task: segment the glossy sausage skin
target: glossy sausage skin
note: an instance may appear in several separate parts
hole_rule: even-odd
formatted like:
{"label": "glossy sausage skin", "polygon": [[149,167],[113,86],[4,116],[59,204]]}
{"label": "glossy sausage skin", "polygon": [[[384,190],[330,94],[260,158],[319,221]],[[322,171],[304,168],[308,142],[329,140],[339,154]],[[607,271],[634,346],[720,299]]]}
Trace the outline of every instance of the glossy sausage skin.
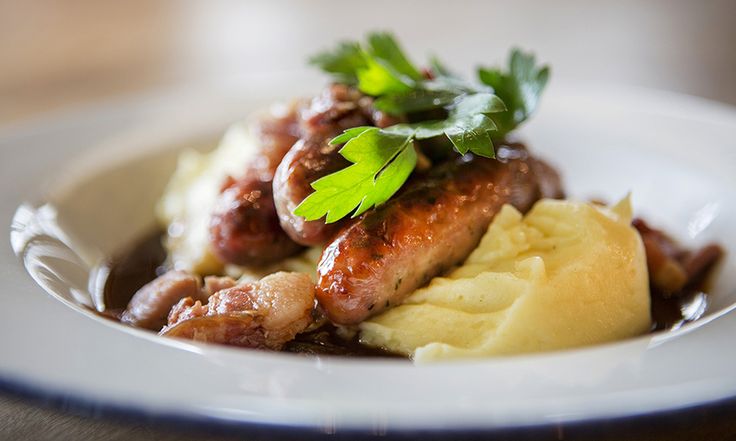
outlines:
{"label": "glossy sausage skin", "polygon": [[340,223],[326,225],[323,220],[307,221],[293,214],[293,210],[312,192],[311,182],[350,165],[339,153],[340,146],[329,145],[329,140],[346,128],[371,124],[358,102],[365,98],[358,90],[342,84],[333,84],[312,100],[309,106],[301,112],[301,127],[303,136],[284,157],[276,171],[273,183],[275,204],[282,227],[292,240],[303,245],[312,246],[322,244],[340,228]]}
{"label": "glossy sausage skin", "polygon": [[274,199],[282,227],[293,240],[303,245],[312,246],[322,244],[332,237],[345,223],[325,224],[323,220],[307,221],[293,214],[294,209],[312,192],[311,183],[320,178],[347,167],[351,164],[339,154],[340,145],[330,145],[329,141],[344,130],[352,127],[370,125],[381,127],[397,123],[397,120],[374,109],[372,99],[360,93],[357,89],[341,84],[333,84],[311,101],[310,106],[303,111],[301,127],[303,136],[291,149],[281,162],[274,177]]}
{"label": "glossy sausage skin", "polygon": [[272,182],[273,176],[278,165],[297,139],[300,132],[297,103],[294,103],[288,111],[281,116],[271,115],[262,117],[251,127],[258,140],[260,151],[253,163],[249,164],[243,176],[237,179],[229,178],[225,184],[210,219],[210,244],[215,255],[223,262],[240,265],[263,265],[275,262],[298,252],[302,248],[290,239],[280,226],[273,199]]}
{"label": "glossy sausage skin", "polygon": [[407,295],[441,273],[462,262],[477,245],[494,216],[506,202],[525,212],[542,195],[527,152],[518,145],[498,148],[498,160],[475,158],[448,163],[438,167],[426,176],[411,182],[401,194],[380,207],[365,214],[356,222],[348,226],[325,248],[318,266],[317,299],[331,320],[339,324],[355,324],[393,305],[400,304]]}
{"label": "glossy sausage skin", "polygon": [[302,247],[291,240],[281,228],[274,204],[272,193],[272,185],[270,181],[262,181],[257,176],[235,181],[219,197],[210,221],[210,243],[214,252],[222,261],[240,265],[264,265],[278,261],[299,251]]}
{"label": "glossy sausage skin", "polygon": [[257,172],[263,181],[272,179],[276,169],[284,157],[294,144],[302,135],[301,120],[299,114],[301,108],[306,104],[301,101],[294,101],[288,108],[280,110],[277,114],[269,113],[263,115],[251,124],[251,129],[259,145],[259,153],[252,163],[248,165],[247,176]]}
{"label": "glossy sausage skin", "polygon": [[309,102],[295,102],[282,115],[272,115],[261,118],[252,129],[260,144],[260,152],[240,179],[228,179],[210,223],[210,242],[215,255],[224,262],[242,265],[262,265],[277,261],[299,251],[301,245],[318,245],[332,237],[342,224],[327,225],[322,220],[309,222],[292,214],[297,205],[312,192],[311,183],[324,176],[348,166],[348,162],[338,152],[340,146],[329,146],[329,140],[347,128],[364,125],[386,126],[398,121],[374,109],[372,100],[353,87],[334,83]]}
{"label": "glossy sausage skin", "polygon": [[121,322],[134,326],[154,330],[159,330],[165,325],[170,309],[183,298],[190,297],[199,300],[207,299],[202,292],[200,281],[197,276],[180,271],[169,271],[148,283],[138,290],[131,299],[121,317]]}
{"label": "glossy sausage skin", "polygon": [[299,140],[285,157],[276,172],[273,183],[275,204],[281,226],[291,239],[298,243],[311,246],[323,243],[333,236],[337,230],[341,227],[342,223],[326,224],[323,220],[307,221],[301,217],[293,214],[294,209],[313,191],[310,184],[320,178],[347,167],[351,164],[338,153],[339,146],[329,145],[329,138],[315,136],[311,138]]}

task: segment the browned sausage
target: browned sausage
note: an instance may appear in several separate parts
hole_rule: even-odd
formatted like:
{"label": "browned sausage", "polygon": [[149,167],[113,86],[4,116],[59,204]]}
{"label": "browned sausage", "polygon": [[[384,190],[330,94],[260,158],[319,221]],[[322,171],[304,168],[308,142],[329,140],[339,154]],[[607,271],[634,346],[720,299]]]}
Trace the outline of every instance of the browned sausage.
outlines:
{"label": "browned sausage", "polygon": [[547,163],[537,158],[529,157],[528,160],[531,167],[532,173],[536,176],[539,190],[539,198],[560,199],[564,199],[565,195],[561,179],[556,169]]}
{"label": "browned sausage", "polygon": [[261,174],[262,180],[270,180],[284,157],[294,144],[302,135],[301,119],[299,115],[305,103],[301,101],[294,101],[287,108],[280,111],[273,111],[260,117],[253,122],[251,129],[258,142],[259,153],[253,162],[248,165],[248,175],[257,172]]}
{"label": "browned sausage", "polygon": [[347,128],[368,125],[384,126],[393,124],[399,121],[373,109],[372,98],[362,95],[357,89],[341,84],[333,84],[311,101],[310,105],[302,114],[302,127],[303,138],[296,143],[282,161],[277,170],[274,179],[274,199],[282,227],[293,240],[301,244],[310,246],[322,244],[330,238],[345,223],[325,224],[323,220],[307,221],[293,214],[294,209],[313,191],[310,184],[320,178],[344,168],[351,164],[339,154],[340,146],[330,145],[329,140]]}
{"label": "browned sausage", "polygon": [[303,135],[309,137],[317,135],[321,135],[326,137],[333,136],[345,129],[365,125],[372,125],[371,118],[372,99],[364,95],[355,88],[342,84],[332,84],[311,100],[308,106],[303,109],[300,115],[300,128]]}
{"label": "browned sausage", "polygon": [[506,202],[525,212],[541,196],[539,183],[530,166],[528,153],[521,147],[500,147],[498,151],[499,160],[477,158],[448,163],[438,167],[427,175],[410,183],[400,195],[374,210],[367,212],[356,222],[348,226],[325,248],[318,266],[317,299],[333,322],[340,324],[356,324],[370,316],[402,301],[408,294],[425,284],[433,277],[462,262],[477,245],[493,217]]}
{"label": "browned sausage", "polygon": [[[215,253],[222,261],[243,265],[260,265],[274,262],[297,252],[300,248],[294,242],[305,245],[321,244],[334,234],[339,225],[327,225],[322,221],[307,222],[292,214],[293,210],[312,190],[310,184],[321,177],[350,165],[338,152],[338,146],[329,146],[329,140],[346,128],[370,124],[393,124],[394,120],[372,108],[372,99],[361,94],[356,88],[334,83],[307,105],[295,102],[285,115],[262,118],[254,129],[262,150],[241,179],[227,181],[210,223],[210,240]],[[274,173],[279,174],[271,189],[264,188],[274,180]],[[304,138],[296,143],[298,137]]]}
{"label": "browned sausage", "polygon": [[220,195],[210,220],[210,242],[214,252],[222,261],[240,265],[263,265],[275,262],[298,252],[302,248],[290,239],[281,227],[273,201],[271,182],[261,180],[256,176],[236,181]]}
{"label": "browned sausage", "polygon": [[277,170],[273,181],[274,197],[276,208],[281,226],[291,239],[298,243],[305,245],[318,245],[324,243],[341,227],[342,223],[325,224],[324,220],[308,221],[301,217],[293,214],[294,210],[313,190],[309,184],[320,178],[350,165],[350,163],[338,153],[339,146],[329,145],[329,138],[314,136],[309,139],[299,140],[284,158]]}
{"label": "browned sausage", "polygon": [[121,322],[134,326],[154,330],[159,330],[165,325],[170,309],[183,298],[190,297],[199,300],[207,299],[202,291],[200,281],[197,276],[180,271],[169,271],[150,282],[138,290],[130,301],[121,317]]}
{"label": "browned sausage", "polygon": [[367,105],[359,105],[360,101],[366,98],[357,89],[341,84],[333,84],[312,100],[309,106],[302,113],[301,129],[304,137],[297,142],[286,155],[276,171],[273,184],[274,190],[274,200],[282,228],[294,241],[303,245],[311,246],[323,243],[337,231],[341,223],[327,225],[323,220],[307,221],[293,214],[293,210],[313,191],[310,184],[320,178],[350,165],[339,153],[339,146],[330,145],[329,140],[347,128],[370,124],[369,120],[364,110]]}
{"label": "browned sausage", "polygon": [[214,254],[224,262],[242,265],[262,265],[271,263],[289,256],[299,251],[301,247],[290,239],[280,226],[273,200],[272,183],[273,175],[278,165],[299,136],[300,132],[298,106],[295,102],[285,114],[278,116],[272,115],[263,117],[254,124],[253,129],[259,143],[259,153],[254,161],[250,164],[242,177],[238,179],[228,178],[218,199],[215,209],[210,218],[210,241]]}

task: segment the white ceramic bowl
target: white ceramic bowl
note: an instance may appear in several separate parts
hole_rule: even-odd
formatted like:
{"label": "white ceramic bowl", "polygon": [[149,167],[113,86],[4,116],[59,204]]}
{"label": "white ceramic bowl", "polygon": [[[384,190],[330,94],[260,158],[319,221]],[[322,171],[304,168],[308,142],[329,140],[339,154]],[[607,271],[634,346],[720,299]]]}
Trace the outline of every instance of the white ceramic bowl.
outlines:
{"label": "white ceramic bowl", "polygon": [[[309,357],[235,349],[166,339],[101,318],[76,305],[93,291],[90,269],[154,225],[152,209],[182,146],[210,147],[228,123],[269,102],[277,90],[280,98],[317,89],[314,82],[298,83],[291,75],[230,81],[196,93],[175,91],[0,130],[2,204],[0,212],[8,226],[15,211],[12,241],[20,259],[7,246],[0,251],[1,298],[0,323],[0,384],[4,388],[78,400],[91,405],[217,423],[271,425],[320,431],[397,432],[423,430],[492,430],[577,422],[666,412],[736,397],[736,346],[731,342],[736,332],[736,275],[734,259],[727,257],[713,290],[707,316],[678,330],[577,350],[417,367],[403,360]],[[632,191],[636,212],[692,246],[715,240],[731,251],[736,247],[736,110],[699,99],[646,90],[582,87],[569,88],[552,86],[536,118],[521,133],[532,149],[560,168],[571,197],[601,197],[612,201]],[[24,263],[38,284],[25,273]]]}

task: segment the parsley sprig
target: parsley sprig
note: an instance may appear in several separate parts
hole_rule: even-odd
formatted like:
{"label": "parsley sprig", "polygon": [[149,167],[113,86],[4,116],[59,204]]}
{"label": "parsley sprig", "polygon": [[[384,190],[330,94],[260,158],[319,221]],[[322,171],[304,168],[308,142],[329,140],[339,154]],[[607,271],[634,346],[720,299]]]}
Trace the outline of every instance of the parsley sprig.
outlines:
{"label": "parsley sprig", "polygon": [[417,153],[414,141],[442,136],[447,137],[456,151],[462,155],[469,152],[482,157],[495,158],[493,139],[501,139],[529,117],[535,109],[549,76],[549,68],[536,66],[534,57],[517,49],[511,50],[508,71],[496,68],[479,68],[478,73],[481,84],[469,83],[453,74],[436,59],[430,61],[432,77],[424,76],[409,60],[393,37],[387,33],[370,33],[365,44],[354,42],[342,42],[334,50],[321,53],[311,58],[309,62],[331,75],[335,81],[356,86],[362,92],[375,98],[374,105],[377,109],[395,115],[407,115],[439,109],[447,116],[443,119],[398,124],[382,129],[374,127],[353,127],[331,140],[331,144],[344,144],[339,153],[353,163],[344,169],[321,178],[311,184],[315,191],[297,206],[294,213],[311,221],[325,217],[328,224],[351,215],[355,217],[391,198],[407,180],[417,164]]}

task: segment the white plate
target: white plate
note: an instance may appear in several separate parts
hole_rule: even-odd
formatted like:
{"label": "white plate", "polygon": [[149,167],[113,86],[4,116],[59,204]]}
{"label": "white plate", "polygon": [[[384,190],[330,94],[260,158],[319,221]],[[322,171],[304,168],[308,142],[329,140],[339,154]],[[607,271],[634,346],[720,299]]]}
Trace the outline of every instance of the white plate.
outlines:
{"label": "white plate", "polygon": [[[736,314],[729,312],[736,301],[736,273],[733,259],[727,259],[716,285],[707,317],[676,331],[578,350],[417,367],[399,360],[304,357],[179,342],[135,330],[73,309],[46,294],[28,275],[9,246],[1,250],[0,386],[82,401],[91,405],[221,423],[266,424],[328,431],[355,430],[367,432],[469,429],[480,430],[556,424],[663,412],[736,397],[736,344]],[[152,225],[152,205],[166,179],[178,146],[215,137],[228,123],[269,101],[276,91],[280,97],[316,89],[316,83],[298,83],[292,75],[281,75],[230,81],[204,91],[166,94],[110,105],[0,131],[2,218],[7,226],[22,201],[37,207],[49,201],[55,209],[29,210],[18,219],[42,232],[54,223],[61,226],[61,238],[81,254],[77,261],[69,261],[70,253],[49,237],[37,236],[23,252],[38,280],[58,296],[71,296],[87,290],[88,266],[114,251]],[[636,211],[692,246],[715,240],[736,251],[736,110],[694,98],[643,90],[590,87],[565,88],[552,86],[536,119],[522,132],[532,149],[559,166],[572,196],[617,199],[632,190]],[[35,250],[46,243],[55,255],[36,260]]]}

